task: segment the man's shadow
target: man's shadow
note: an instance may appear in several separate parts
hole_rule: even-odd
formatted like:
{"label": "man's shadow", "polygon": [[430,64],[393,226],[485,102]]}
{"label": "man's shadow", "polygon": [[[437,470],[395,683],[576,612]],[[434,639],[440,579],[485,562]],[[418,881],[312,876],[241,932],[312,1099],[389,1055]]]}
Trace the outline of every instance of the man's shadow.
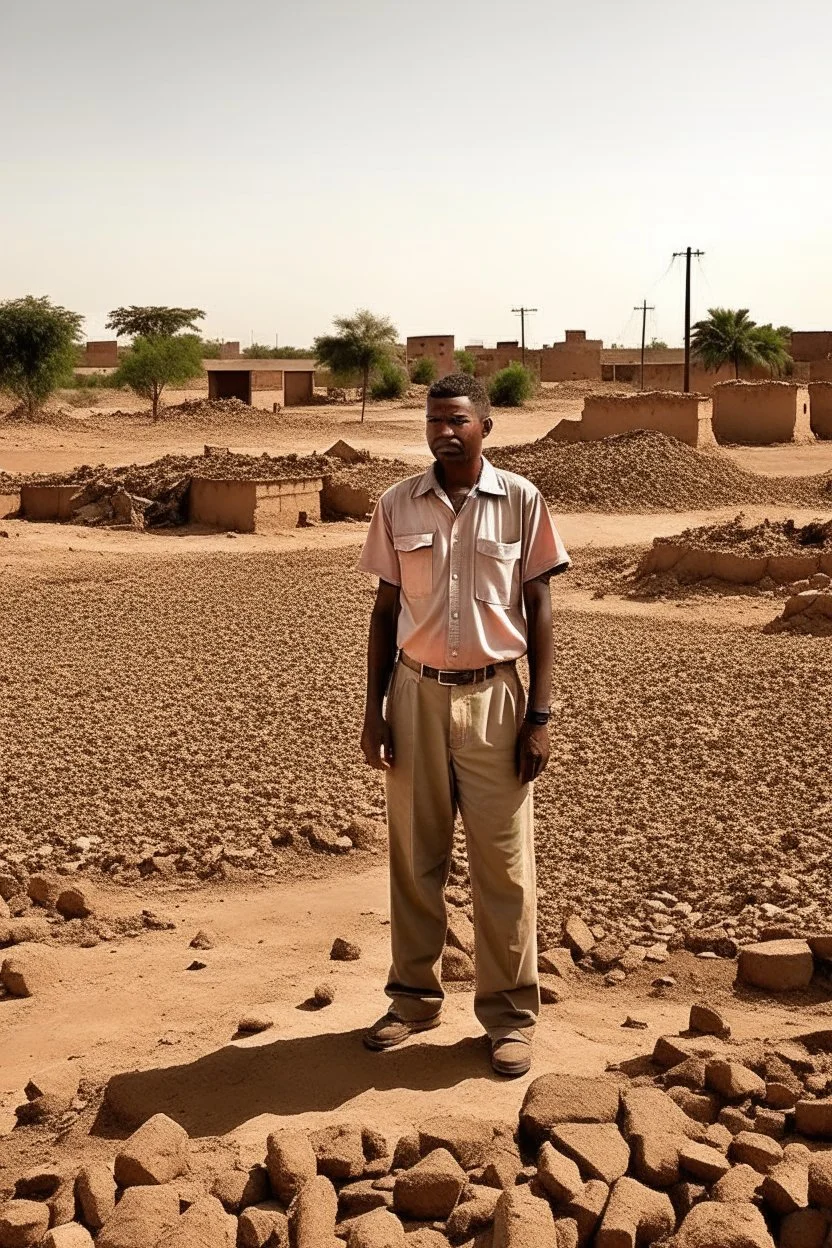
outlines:
{"label": "man's shadow", "polygon": [[369,1052],[363,1045],[361,1029],[280,1040],[251,1047],[229,1045],[186,1064],[114,1075],[110,1080],[92,1133],[111,1138],[123,1137],[159,1111],[181,1124],[191,1137],[222,1135],[260,1114],[285,1115],[332,1110],[368,1090],[412,1089],[430,1092],[450,1087],[472,1077],[492,1078],[485,1037],[465,1038],[451,1045],[417,1043],[381,1053]]}

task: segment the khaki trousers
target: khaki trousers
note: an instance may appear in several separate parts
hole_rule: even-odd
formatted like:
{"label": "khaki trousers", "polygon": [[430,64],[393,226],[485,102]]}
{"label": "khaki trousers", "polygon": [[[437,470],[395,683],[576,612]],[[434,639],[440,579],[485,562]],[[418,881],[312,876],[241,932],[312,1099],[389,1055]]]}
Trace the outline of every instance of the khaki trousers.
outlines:
{"label": "khaki trousers", "polygon": [[460,812],[465,830],[473,897],[476,950],[475,1014],[492,1039],[534,1026],[540,1006],[537,966],[535,875],[531,786],[519,784],[516,768],[516,742],[525,707],[525,695],[514,665],[501,665],[492,679],[478,685],[444,686],[398,663],[391,680],[386,713],[393,737],[393,766],[385,773],[390,854],[392,964],[386,991],[393,1002],[392,1012],[404,1020],[423,1019],[438,1014],[444,997],[439,974],[448,921],[443,891],[449,875],[456,811]]}

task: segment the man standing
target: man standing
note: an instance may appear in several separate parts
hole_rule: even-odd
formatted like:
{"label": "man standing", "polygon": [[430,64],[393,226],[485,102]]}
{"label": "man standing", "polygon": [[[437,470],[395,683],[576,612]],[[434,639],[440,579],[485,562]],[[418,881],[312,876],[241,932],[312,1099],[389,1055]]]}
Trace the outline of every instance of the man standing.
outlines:
{"label": "man standing", "polygon": [[[384,1050],[439,1024],[443,993],[438,973],[448,925],[444,895],[450,866],[456,811],[465,827],[474,909],[476,980],[475,1013],[490,1038],[492,1067],[501,1075],[523,1075],[530,1067],[532,1033],[540,1005],[537,970],[535,875],[531,783],[547,765],[553,641],[549,577],[568,568],[569,559],[538,490],[523,477],[496,469],[482,456],[482,444],[492,428],[488,395],[480,381],[461,373],[432,384],[427,399],[426,438],[436,462],[424,473],[399,482],[379,498],[359,566],[380,579],[369,632],[366,710],[360,745],[369,764],[385,772],[390,854],[392,964],[386,989],[393,1006],[364,1036],[368,1048]],[[527,652],[530,675],[528,709],[514,661]]]}

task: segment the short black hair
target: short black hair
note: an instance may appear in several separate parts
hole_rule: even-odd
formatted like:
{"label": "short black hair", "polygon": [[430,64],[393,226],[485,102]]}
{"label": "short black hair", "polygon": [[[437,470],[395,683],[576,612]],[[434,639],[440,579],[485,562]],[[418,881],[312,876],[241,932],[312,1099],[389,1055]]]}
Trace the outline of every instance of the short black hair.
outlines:
{"label": "short black hair", "polygon": [[468,397],[482,421],[489,416],[491,408],[488,392],[482,381],[467,373],[454,373],[437,380],[429,387],[427,400],[462,397]]}

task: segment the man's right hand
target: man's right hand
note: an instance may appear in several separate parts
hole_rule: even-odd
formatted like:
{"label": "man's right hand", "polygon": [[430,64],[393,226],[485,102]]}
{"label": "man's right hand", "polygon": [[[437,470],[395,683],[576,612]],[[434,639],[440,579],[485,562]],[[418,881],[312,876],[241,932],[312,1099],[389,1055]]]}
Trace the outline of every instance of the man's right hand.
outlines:
{"label": "man's right hand", "polygon": [[393,762],[393,751],[391,730],[382,713],[379,711],[366,713],[361,735],[361,748],[367,762],[374,769],[389,770]]}

